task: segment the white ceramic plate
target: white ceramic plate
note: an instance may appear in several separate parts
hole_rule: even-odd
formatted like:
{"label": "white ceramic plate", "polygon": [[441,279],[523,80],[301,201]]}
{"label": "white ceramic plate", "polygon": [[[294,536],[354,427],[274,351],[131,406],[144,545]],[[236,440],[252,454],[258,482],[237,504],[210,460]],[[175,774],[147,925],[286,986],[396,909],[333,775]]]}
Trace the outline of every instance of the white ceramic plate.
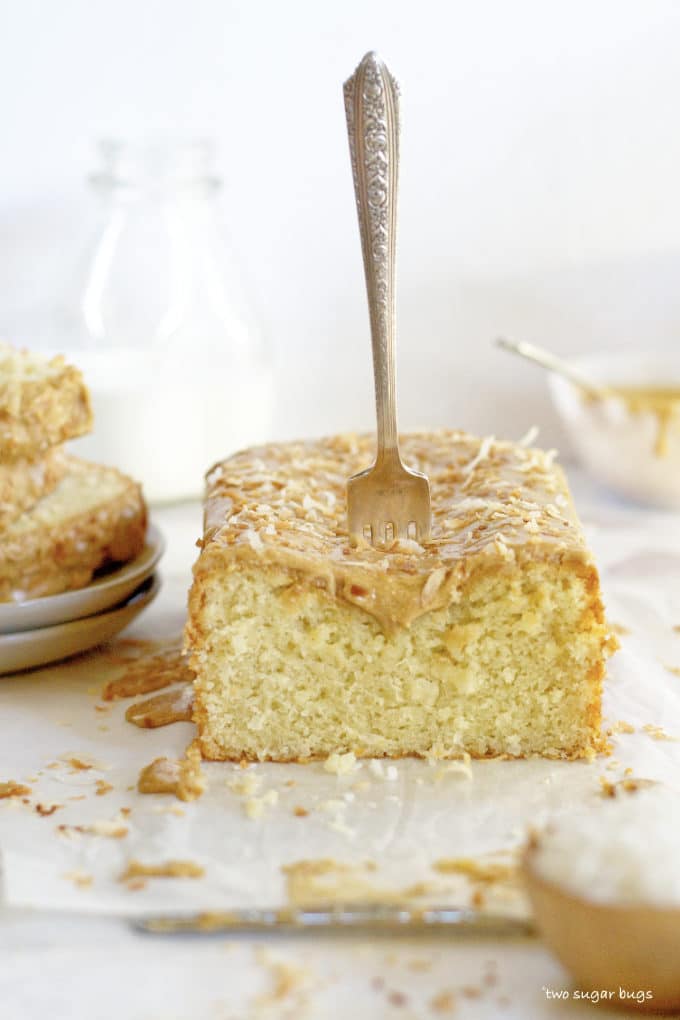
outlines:
{"label": "white ceramic plate", "polygon": [[160,588],[160,580],[156,574],[145,581],[131,597],[113,609],[74,621],[17,633],[0,635],[0,675],[38,667],[69,657],[92,648],[109,640],[125,628],[156,596]]}
{"label": "white ceramic plate", "polygon": [[145,545],[140,554],[133,560],[111,571],[104,572],[85,588],[54,595],[18,602],[0,603],[0,635],[9,634],[49,627],[95,615],[118,605],[131,595],[153,571],[165,549],[165,541],[161,532],[151,523],[147,531]]}

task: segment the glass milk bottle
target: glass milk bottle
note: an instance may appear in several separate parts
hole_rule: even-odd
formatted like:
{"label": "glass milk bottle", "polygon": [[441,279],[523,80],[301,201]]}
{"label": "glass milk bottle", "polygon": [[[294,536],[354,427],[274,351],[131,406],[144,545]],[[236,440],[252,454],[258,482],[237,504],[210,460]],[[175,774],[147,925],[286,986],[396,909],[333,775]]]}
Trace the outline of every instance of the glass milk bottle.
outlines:
{"label": "glass milk bottle", "polygon": [[201,495],[204,473],[214,462],[242,447],[266,440],[272,413],[271,362],[262,336],[244,298],[237,272],[221,231],[217,195],[220,183],[213,171],[214,150],[209,141],[180,144],[133,144],[110,140],[99,144],[101,167],[91,180],[99,198],[101,218],[95,239],[79,270],[76,294],[69,304],[64,337],[69,356],[81,367],[92,394],[95,418],[94,433],[75,444],[74,453],[115,466],[142,482],[148,501],[161,503]]}

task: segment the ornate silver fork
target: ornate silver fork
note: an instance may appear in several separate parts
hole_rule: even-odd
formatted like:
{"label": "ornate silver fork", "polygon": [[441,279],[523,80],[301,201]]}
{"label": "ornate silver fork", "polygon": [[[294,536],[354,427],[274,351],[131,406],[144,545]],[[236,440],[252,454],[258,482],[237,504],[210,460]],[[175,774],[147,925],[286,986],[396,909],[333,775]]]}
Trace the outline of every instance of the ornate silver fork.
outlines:
{"label": "ornate silver fork", "polygon": [[429,481],[425,475],[405,467],[399,454],[396,415],[395,362],[395,259],[397,186],[399,157],[399,87],[375,52],[369,52],[363,59],[353,75],[344,85],[345,107],[368,298],[374,370],[378,444],[375,465],[350,478],[347,485],[348,527],[351,536],[364,538],[375,545],[388,544],[396,538],[409,538],[422,542],[429,537],[431,518]]}

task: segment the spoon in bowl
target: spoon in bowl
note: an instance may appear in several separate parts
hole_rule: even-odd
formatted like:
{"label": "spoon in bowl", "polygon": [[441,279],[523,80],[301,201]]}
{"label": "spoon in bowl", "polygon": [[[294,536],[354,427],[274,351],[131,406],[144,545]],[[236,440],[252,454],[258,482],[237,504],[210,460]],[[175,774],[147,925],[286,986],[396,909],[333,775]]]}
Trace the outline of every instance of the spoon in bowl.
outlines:
{"label": "spoon in bowl", "polygon": [[586,377],[570,363],[546,350],[529,343],[521,341],[516,341],[503,337],[498,337],[495,342],[497,346],[505,350],[518,355],[564,377],[592,398],[601,399],[611,396],[611,390],[607,387],[597,383]]}

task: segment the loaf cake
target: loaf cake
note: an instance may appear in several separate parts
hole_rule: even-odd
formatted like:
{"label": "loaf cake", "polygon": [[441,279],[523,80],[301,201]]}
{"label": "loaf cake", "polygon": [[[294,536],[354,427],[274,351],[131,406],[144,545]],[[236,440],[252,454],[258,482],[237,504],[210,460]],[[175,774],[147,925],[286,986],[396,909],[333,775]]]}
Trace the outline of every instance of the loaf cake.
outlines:
{"label": "loaf cake", "polygon": [[547,452],[446,430],[405,436],[401,444],[405,462],[430,476],[433,515],[431,539],[423,546],[411,540],[394,542],[387,550],[349,541],[346,524],[346,480],[373,461],[374,445],[370,437],[340,436],[315,441],[272,445],[242,452],[215,466],[207,475],[204,533],[190,594],[186,641],[195,675],[195,715],[202,753],[207,759],[303,761],[349,751],[358,756],[505,756],[588,757],[601,749],[601,694],[606,658],[616,645],[605,622],[596,567],[587,548],[563,473]]}
{"label": "loaf cake", "polygon": [[50,359],[38,353],[18,350],[6,344],[0,344],[0,464],[24,458],[33,460],[50,447],[84,434],[91,429],[92,415],[89,396],[80,371],[67,363],[61,356]]}
{"label": "loaf cake", "polygon": [[25,511],[32,507],[54,489],[65,473],[67,465],[67,458],[60,447],[55,447],[35,459],[28,460],[23,458],[4,463],[0,460],[0,532]]}
{"label": "loaf cake", "polygon": [[136,556],[143,549],[146,527],[146,510],[139,485],[115,469],[96,465],[70,456],[66,458],[65,474],[55,489],[5,529],[0,538],[0,601],[17,601],[79,588],[89,583],[96,570],[110,563],[124,562]]}

